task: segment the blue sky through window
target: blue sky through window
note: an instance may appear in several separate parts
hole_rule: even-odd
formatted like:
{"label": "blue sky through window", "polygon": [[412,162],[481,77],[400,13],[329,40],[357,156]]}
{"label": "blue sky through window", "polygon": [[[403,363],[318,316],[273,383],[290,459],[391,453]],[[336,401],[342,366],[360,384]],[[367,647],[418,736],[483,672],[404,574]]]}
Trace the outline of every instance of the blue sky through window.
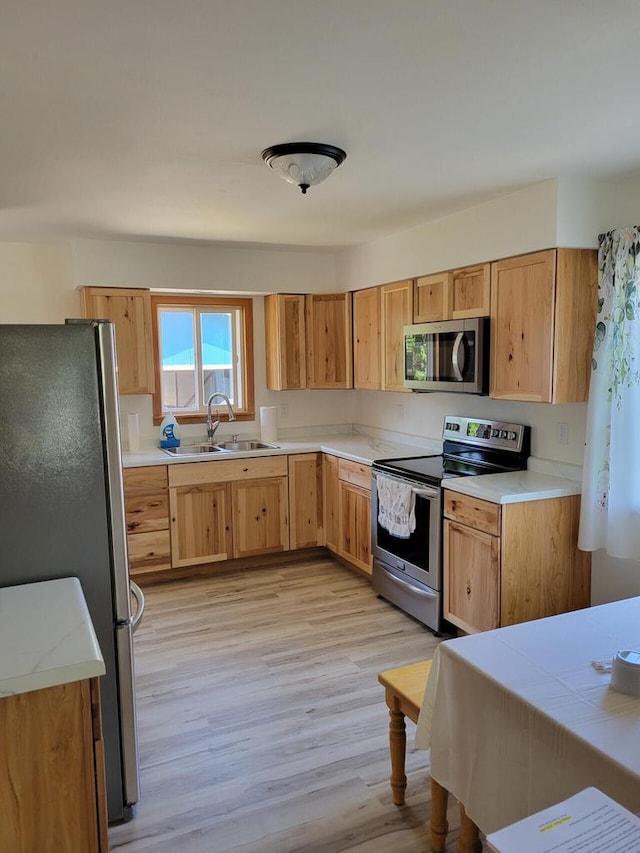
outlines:
{"label": "blue sky through window", "polygon": [[[162,364],[164,368],[189,367],[193,368],[195,363],[194,348],[194,317],[191,312],[169,311],[160,311],[162,351]],[[203,362],[205,366],[224,365],[232,365],[231,315],[220,313],[203,313],[201,317],[203,340],[202,348]]]}

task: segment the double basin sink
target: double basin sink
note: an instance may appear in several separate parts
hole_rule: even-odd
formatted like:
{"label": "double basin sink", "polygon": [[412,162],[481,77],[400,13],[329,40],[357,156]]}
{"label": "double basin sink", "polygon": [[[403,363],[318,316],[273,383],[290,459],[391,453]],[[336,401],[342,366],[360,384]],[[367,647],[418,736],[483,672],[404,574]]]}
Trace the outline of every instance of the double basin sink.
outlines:
{"label": "double basin sink", "polygon": [[254,440],[239,440],[235,441],[224,441],[212,444],[181,445],[177,447],[169,448],[162,448],[165,453],[172,456],[184,456],[205,455],[213,453],[218,453],[241,452],[265,449],[278,449],[278,445]]}

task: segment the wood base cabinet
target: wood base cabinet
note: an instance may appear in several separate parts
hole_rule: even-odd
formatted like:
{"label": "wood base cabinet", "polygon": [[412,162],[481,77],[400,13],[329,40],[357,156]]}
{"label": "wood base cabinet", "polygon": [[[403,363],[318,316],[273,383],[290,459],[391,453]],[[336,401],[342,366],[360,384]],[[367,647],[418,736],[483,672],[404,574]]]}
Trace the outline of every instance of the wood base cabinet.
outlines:
{"label": "wood base cabinet", "polygon": [[323,545],[323,498],[321,453],[306,453],[288,455],[288,473],[290,520],[290,550],[315,547]]}
{"label": "wood base cabinet", "polygon": [[488,630],[586,607],[590,605],[590,555],[577,549],[580,495],[498,505],[444,489],[444,617],[466,633]]}
{"label": "wood base cabinet", "polygon": [[371,486],[371,466],[326,455],[323,462],[324,469],[325,509],[325,546],[350,564],[368,574],[372,572],[370,509]]}
{"label": "wood base cabinet", "polygon": [[96,678],[0,698],[0,853],[108,853],[104,754],[100,713],[99,682]]}
{"label": "wood base cabinet", "polygon": [[171,556],[169,514],[168,474],[166,465],[124,469],[123,474],[124,482],[128,556],[131,575],[135,578],[148,572],[160,571],[171,568]]}

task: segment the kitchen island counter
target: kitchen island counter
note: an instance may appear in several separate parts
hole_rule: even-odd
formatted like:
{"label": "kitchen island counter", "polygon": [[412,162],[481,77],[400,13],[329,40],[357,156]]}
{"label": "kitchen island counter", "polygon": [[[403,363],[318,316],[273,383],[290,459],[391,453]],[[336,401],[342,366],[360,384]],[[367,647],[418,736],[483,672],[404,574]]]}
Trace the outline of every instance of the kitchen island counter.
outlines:
{"label": "kitchen island counter", "polygon": [[105,666],[78,578],[64,578],[47,581],[0,588],[0,697],[20,694],[105,674]]}

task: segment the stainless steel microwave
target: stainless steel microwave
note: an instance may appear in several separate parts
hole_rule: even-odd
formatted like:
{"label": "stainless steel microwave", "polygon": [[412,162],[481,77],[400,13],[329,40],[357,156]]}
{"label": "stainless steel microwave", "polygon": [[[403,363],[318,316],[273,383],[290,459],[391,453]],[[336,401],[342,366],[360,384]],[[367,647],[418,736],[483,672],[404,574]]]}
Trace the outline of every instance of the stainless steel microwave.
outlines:
{"label": "stainless steel microwave", "polygon": [[489,342],[489,318],[466,319],[409,325],[404,327],[404,386],[415,391],[438,391],[488,394]]}

